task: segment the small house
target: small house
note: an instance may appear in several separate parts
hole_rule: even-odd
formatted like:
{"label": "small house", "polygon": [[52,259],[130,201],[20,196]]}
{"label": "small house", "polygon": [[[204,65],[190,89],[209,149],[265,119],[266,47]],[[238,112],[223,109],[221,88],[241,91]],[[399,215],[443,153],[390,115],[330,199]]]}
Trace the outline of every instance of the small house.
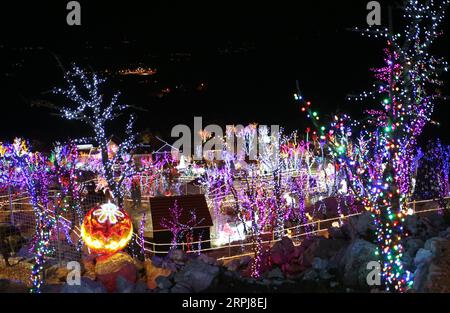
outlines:
{"label": "small house", "polygon": [[[182,224],[187,224],[192,218],[191,211],[196,215],[196,223],[189,225],[192,231],[184,231],[179,241],[186,243],[179,248],[186,250],[194,250],[210,248],[210,228],[213,224],[210,212],[204,194],[196,194],[194,195],[171,196],[159,197],[150,197],[150,202],[151,234],[146,233],[146,236],[152,236],[152,240],[156,245],[151,248],[155,251],[169,251],[172,238],[172,231],[163,226],[163,219],[170,220],[172,219],[169,209],[174,207],[176,202],[181,212],[178,222]],[[158,244],[168,244],[166,245],[157,245]]]}

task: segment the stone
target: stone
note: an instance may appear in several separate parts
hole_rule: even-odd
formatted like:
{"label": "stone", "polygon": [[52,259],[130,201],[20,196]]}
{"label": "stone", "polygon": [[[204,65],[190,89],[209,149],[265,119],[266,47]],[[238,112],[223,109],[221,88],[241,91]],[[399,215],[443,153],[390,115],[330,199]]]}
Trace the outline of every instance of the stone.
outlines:
{"label": "stone", "polygon": [[317,276],[317,272],[312,269],[308,269],[310,270],[305,271],[302,276],[302,280],[308,281],[312,281],[316,279],[318,275]]}
{"label": "stone", "polygon": [[431,251],[432,255],[438,257],[445,254],[449,251],[450,251],[450,240],[444,238],[436,237],[435,237],[430,239],[425,242],[424,248],[430,251]]}
{"label": "stone", "polygon": [[162,257],[158,256],[154,255],[156,256],[152,256],[151,261],[154,266],[159,267],[163,267],[163,263],[164,259]]}
{"label": "stone", "polygon": [[273,264],[280,265],[287,263],[294,257],[294,247],[295,247],[291,239],[287,237],[283,237],[281,240],[276,242],[271,249],[271,259]]}
{"label": "stone", "polygon": [[325,270],[327,267],[329,262],[328,261],[328,260],[323,259],[316,257],[313,260],[312,264],[312,268],[316,270],[317,271]]}
{"label": "stone", "polygon": [[28,293],[29,291],[29,287],[24,283],[20,281],[5,279],[0,279],[0,293]]}
{"label": "stone", "polygon": [[294,264],[294,262],[292,263],[288,263],[284,265],[283,266],[283,271],[288,278],[290,278],[304,271],[306,268],[304,265],[296,262]]}
{"label": "stone", "polygon": [[215,265],[216,263],[216,259],[212,257],[210,257],[205,254],[201,254],[196,258],[199,260],[203,262],[211,265]]}
{"label": "stone", "polygon": [[145,272],[146,272],[147,283],[147,287],[150,289],[154,289],[158,286],[157,285],[156,279],[161,276],[169,277],[172,273],[173,272],[169,269],[154,266],[152,262],[152,260],[146,260],[144,263]]}
{"label": "stone", "polygon": [[369,211],[365,211],[357,216],[351,217],[348,222],[349,227],[352,233],[352,239],[361,238],[368,240],[373,240],[376,229],[376,226],[374,225],[373,220]]}
{"label": "stone", "polygon": [[303,265],[307,266],[311,265],[315,257],[318,257],[322,259],[329,259],[336,255],[340,250],[348,245],[348,243],[346,240],[338,239],[328,239],[321,237],[314,239],[313,243],[308,246],[300,258]]}
{"label": "stone", "polygon": [[176,285],[169,290],[173,293],[190,293],[194,292],[191,285],[187,282],[185,281],[181,281],[183,282],[178,282]]}
{"label": "stone", "polygon": [[95,269],[96,276],[98,281],[102,282],[108,291],[109,292],[116,292],[116,285],[118,277],[122,277],[127,280],[131,283],[135,283],[137,279],[137,269],[132,258],[127,254],[123,252],[119,252],[110,256],[98,257],[96,262]]}
{"label": "stone", "polygon": [[414,264],[415,266],[419,266],[421,264],[429,262],[433,257],[433,255],[431,251],[423,248],[420,248],[417,252],[417,253],[414,259]]}
{"label": "stone", "polygon": [[147,286],[146,282],[140,281],[139,281],[135,284],[134,291],[132,292],[137,293],[144,293],[148,292]]}
{"label": "stone", "polygon": [[156,279],[156,283],[158,288],[163,289],[169,289],[173,285],[169,278],[165,276],[158,276]]}
{"label": "stone", "polygon": [[284,277],[284,275],[280,268],[276,267],[267,273],[267,278],[272,279],[283,279]]}
{"label": "stone", "polygon": [[341,227],[330,227],[328,230],[328,235],[330,239],[345,239],[346,237],[346,235]]}
{"label": "stone", "polygon": [[176,264],[184,264],[186,260],[187,259],[186,254],[183,250],[177,249],[173,249],[169,251],[168,256],[169,259]]}
{"label": "stone", "polygon": [[404,246],[405,250],[405,252],[411,256],[415,256],[417,252],[419,249],[424,247],[424,241],[418,238],[417,238],[410,237],[406,238]]}
{"label": "stone", "polygon": [[367,268],[368,263],[372,261],[379,261],[379,258],[375,254],[377,246],[360,238],[352,242],[348,247],[344,255],[340,261],[339,270],[342,276],[343,285],[350,287],[354,287],[366,289],[367,285],[366,278],[370,271]]}
{"label": "stone", "polygon": [[107,290],[103,284],[99,282],[93,281],[88,278],[84,277],[81,277],[81,280],[80,285],[72,285],[64,284],[60,292],[63,293],[105,293],[108,291]]}
{"label": "stone", "polygon": [[320,279],[325,280],[329,280],[334,277],[332,276],[334,275],[332,275],[325,269],[323,269],[319,271],[319,275]]}
{"label": "stone", "polygon": [[176,273],[174,281],[178,284],[184,282],[189,285],[191,289],[195,292],[201,292],[205,290],[212,285],[213,282],[219,273],[219,268],[216,266],[210,265],[200,261],[201,260],[193,260],[185,265],[185,266],[181,271]]}
{"label": "stone", "polygon": [[53,283],[65,282],[67,279],[68,274],[72,271],[66,268],[68,267],[59,267],[58,265],[54,265],[45,270],[46,279],[46,283],[50,284]]}
{"label": "stone", "polygon": [[116,289],[115,291],[119,293],[130,293],[134,292],[134,290],[135,284],[133,283],[121,276],[118,276],[116,282]]}
{"label": "stone", "polygon": [[25,238],[21,235],[20,230],[15,226],[9,223],[0,223],[0,256],[3,256],[5,262],[8,267],[10,265],[9,258],[13,256],[11,255],[19,252],[26,242]]}

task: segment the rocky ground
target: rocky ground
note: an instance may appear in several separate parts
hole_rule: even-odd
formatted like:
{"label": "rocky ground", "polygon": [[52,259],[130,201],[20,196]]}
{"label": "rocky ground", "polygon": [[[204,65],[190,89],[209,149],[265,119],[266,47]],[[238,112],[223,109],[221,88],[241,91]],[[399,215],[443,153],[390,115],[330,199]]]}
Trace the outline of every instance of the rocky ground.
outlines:
{"label": "rocky ground", "polygon": [[[109,258],[97,259],[90,257],[83,259],[81,285],[77,286],[69,286],[66,282],[68,271],[65,267],[51,266],[46,269],[46,284],[43,291],[63,293],[130,292],[174,293],[223,292],[380,292],[377,286],[368,286],[366,280],[368,274],[367,263],[376,260],[373,230],[368,212],[353,218],[341,227],[329,229],[328,236],[305,239],[298,247],[287,237],[275,244],[263,257],[263,273],[259,279],[254,279],[249,276],[252,257],[245,257],[224,263],[206,255],[186,255],[182,250],[174,250],[166,258],[154,257],[144,262],[137,261],[125,253],[119,253]],[[405,226],[410,235],[404,240],[405,254],[404,259],[406,268],[414,274],[414,287],[412,292],[450,292],[450,227],[446,216],[436,213],[425,215],[414,215],[407,218]],[[28,277],[31,266],[30,260],[17,258],[10,269],[0,265],[0,292],[28,292]]]}

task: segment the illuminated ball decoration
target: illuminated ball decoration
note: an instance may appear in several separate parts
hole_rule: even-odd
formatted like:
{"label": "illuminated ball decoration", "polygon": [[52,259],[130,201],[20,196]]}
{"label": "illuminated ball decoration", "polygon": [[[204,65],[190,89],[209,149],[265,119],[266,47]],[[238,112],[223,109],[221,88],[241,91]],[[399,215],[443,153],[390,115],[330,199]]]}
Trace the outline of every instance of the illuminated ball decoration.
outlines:
{"label": "illuminated ball decoration", "polygon": [[120,209],[112,203],[107,203],[91,209],[86,215],[81,226],[81,235],[83,240],[87,247],[89,247],[93,253],[104,255],[111,255],[125,248],[132,237],[133,233],[133,228],[131,220],[129,216],[124,210]]}

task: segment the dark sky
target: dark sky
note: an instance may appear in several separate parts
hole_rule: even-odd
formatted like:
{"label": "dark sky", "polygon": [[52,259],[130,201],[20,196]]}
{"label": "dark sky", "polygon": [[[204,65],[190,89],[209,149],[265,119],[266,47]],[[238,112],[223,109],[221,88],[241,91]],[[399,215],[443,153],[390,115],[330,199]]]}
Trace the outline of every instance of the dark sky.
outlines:
{"label": "dark sky", "polygon": [[[194,115],[203,116],[205,123],[227,124],[257,122],[263,124],[277,123],[289,129],[306,127],[306,120],[293,100],[295,81],[299,80],[302,91],[317,107],[320,112],[329,113],[340,110],[357,114],[365,108],[360,104],[346,101],[346,95],[369,89],[373,82],[369,68],[382,65],[383,41],[364,38],[347,29],[354,26],[365,26],[367,1],[137,1],[80,1],[82,8],[82,26],[66,26],[66,0],[52,1],[2,3],[2,16],[0,20],[0,90],[3,120],[0,127],[0,139],[8,139],[20,135],[46,143],[69,137],[79,137],[88,133],[75,122],[67,122],[55,116],[46,108],[31,106],[31,101],[44,99],[61,105],[61,99],[52,97],[48,92],[53,87],[63,85],[61,69],[57,65],[57,58],[67,68],[71,62],[99,71],[115,70],[137,64],[156,68],[158,72],[147,84],[117,76],[111,77],[109,91],[116,89],[123,91],[122,102],[144,107],[147,111],[138,113],[138,129],[149,129],[166,137],[173,126],[179,123],[192,125]],[[428,136],[440,135],[448,140],[449,127],[444,122],[449,113],[448,102],[436,110],[435,119],[444,123],[439,129],[432,128]],[[436,52],[447,57],[450,38],[448,33],[436,44]],[[380,1],[382,5],[382,24],[387,25],[387,5],[399,1]],[[175,91],[161,98],[153,96],[166,86]],[[394,14],[394,26],[400,27],[400,17]],[[208,87],[202,91],[195,90],[202,82]],[[450,29],[448,18],[443,30]],[[446,93],[450,95],[447,76]]]}

